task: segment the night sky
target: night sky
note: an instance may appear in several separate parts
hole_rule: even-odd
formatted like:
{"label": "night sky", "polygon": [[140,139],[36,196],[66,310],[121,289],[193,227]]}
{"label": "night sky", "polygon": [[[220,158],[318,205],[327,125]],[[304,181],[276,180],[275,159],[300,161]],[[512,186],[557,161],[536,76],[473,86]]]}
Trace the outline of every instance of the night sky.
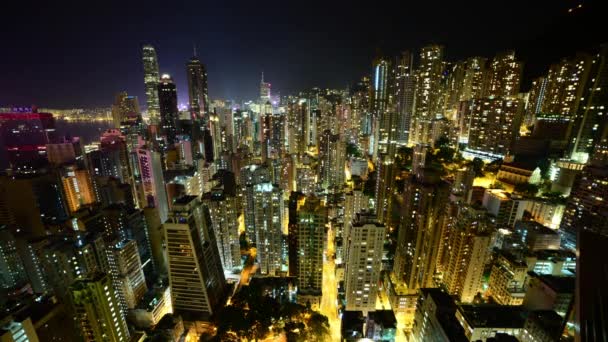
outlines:
{"label": "night sky", "polygon": [[[196,43],[199,57],[208,67],[210,97],[250,100],[257,97],[260,72],[283,95],[314,86],[343,88],[371,70],[371,61],[377,53],[392,55],[403,49],[417,49],[428,43],[445,44],[447,60],[455,60],[474,55],[491,56],[500,51],[514,48],[525,63],[525,80],[543,73],[548,64],[583,48],[590,48],[608,39],[605,34],[606,12],[602,1],[572,0],[534,1],[437,2],[433,1],[367,2],[367,7],[354,7],[355,2],[305,1],[249,1],[245,2],[219,1],[149,1],[141,3],[104,1],[71,3],[56,1],[43,2],[18,1],[5,10],[0,21],[0,106],[36,104],[41,107],[59,108],[109,106],[116,92],[123,90],[138,96],[141,104],[145,104],[141,58],[141,46],[146,43],[154,45],[159,56],[160,71],[170,73],[177,82],[180,103],[187,103],[185,63],[192,54],[192,46]],[[583,3],[583,8],[569,13],[567,9]]]}

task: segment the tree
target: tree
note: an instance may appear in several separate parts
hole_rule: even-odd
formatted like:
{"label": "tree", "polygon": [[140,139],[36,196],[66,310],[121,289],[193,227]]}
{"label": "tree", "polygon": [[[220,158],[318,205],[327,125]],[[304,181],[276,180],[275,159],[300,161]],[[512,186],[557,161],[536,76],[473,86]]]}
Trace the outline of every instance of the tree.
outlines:
{"label": "tree", "polygon": [[550,173],[549,175],[551,165],[551,161],[547,158],[543,158],[537,162],[537,166],[538,166],[541,172],[541,178],[545,180],[549,179]]}
{"label": "tree", "polygon": [[363,193],[367,196],[371,197],[375,196],[375,192],[377,176],[377,171],[371,171],[373,172],[369,173],[368,178],[365,183],[364,186]]}
{"label": "tree", "polygon": [[311,330],[311,334],[315,338],[310,340],[324,341],[329,335],[329,322],[327,317],[323,315],[316,312],[313,312],[309,321],[309,325]]}
{"label": "tree", "polygon": [[435,141],[435,145],[434,143],[435,148],[450,147],[450,142],[448,137],[444,135],[442,135]]}
{"label": "tree", "polygon": [[348,142],[346,146],[346,154],[348,158],[352,158],[352,157],[356,158],[360,158],[362,155],[361,151],[360,151],[358,146],[356,144]]}
{"label": "tree", "polygon": [[472,167],[476,177],[483,177],[484,173],[483,172],[484,163],[483,160],[477,157],[475,157],[471,162],[471,167]]}
{"label": "tree", "polygon": [[519,183],[521,184],[516,184],[514,187],[514,191],[525,195],[532,196],[536,196],[539,190],[539,186],[534,184],[526,183]]}

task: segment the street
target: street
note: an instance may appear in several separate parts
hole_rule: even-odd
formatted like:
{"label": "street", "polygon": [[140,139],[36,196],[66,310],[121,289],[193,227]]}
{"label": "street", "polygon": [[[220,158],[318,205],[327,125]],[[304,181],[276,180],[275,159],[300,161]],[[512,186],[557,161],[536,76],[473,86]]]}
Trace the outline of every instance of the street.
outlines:
{"label": "street", "polygon": [[328,318],[330,327],[331,341],[340,341],[341,334],[340,331],[341,323],[338,316],[337,303],[337,281],[335,275],[335,263],[334,259],[335,251],[334,232],[332,228],[329,228],[327,235],[327,249],[325,255],[325,261],[323,267],[323,291],[320,312]]}

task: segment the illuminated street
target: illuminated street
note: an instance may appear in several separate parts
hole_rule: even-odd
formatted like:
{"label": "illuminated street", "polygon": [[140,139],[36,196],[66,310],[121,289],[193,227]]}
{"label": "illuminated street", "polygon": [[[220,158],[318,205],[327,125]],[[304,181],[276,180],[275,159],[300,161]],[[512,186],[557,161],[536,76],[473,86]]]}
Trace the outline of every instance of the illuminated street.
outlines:
{"label": "illuminated street", "polygon": [[335,275],[335,265],[334,256],[335,252],[334,231],[330,227],[327,234],[327,247],[323,269],[323,294],[320,311],[324,315],[328,318],[330,326],[331,338],[332,341],[340,341],[340,320],[338,316],[337,305],[337,281]]}

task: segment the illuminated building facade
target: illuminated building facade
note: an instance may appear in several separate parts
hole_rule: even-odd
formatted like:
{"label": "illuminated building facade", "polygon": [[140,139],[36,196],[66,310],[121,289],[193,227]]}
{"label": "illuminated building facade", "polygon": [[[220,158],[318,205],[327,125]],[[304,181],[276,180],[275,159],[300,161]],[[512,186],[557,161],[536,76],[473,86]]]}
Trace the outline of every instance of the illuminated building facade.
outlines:
{"label": "illuminated building facade", "polygon": [[377,221],[374,215],[367,213],[362,213],[357,215],[353,222],[350,230],[348,248],[345,263],[345,295],[346,303],[345,310],[350,311],[362,311],[365,313],[375,311],[378,292],[378,285],[380,278],[380,273],[382,266],[382,255],[384,239],[386,232],[385,226]]}
{"label": "illuminated building facade", "polygon": [[298,233],[297,248],[297,268],[298,290],[298,301],[304,304],[308,302],[314,307],[319,307],[321,299],[323,284],[323,254],[324,246],[327,236],[325,231],[327,219],[327,210],[320,200],[313,196],[305,197],[304,205],[298,206],[297,213],[297,229]]}
{"label": "illuminated building facade", "polygon": [[0,142],[3,146],[3,149],[12,170],[17,173],[30,173],[47,164],[46,153],[46,145],[55,142],[55,122],[52,113],[38,113],[35,108],[26,108],[22,109],[16,108],[20,110],[8,113],[0,113]]}
{"label": "illuminated building facade", "polygon": [[159,100],[158,85],[160,77],[159,74],[159,69],[156,51],[151,45],[144,45],[143,48],[144,83],[145,87],[148,116],[152,124],[158,124],[160,121],[160,113]]}
{"label": "illuminated building facade", "polygon": [[175,83],[174,85],[173,80],[168,74],[163,74],[158,84],[158,94],[160,115],[161,133],[165,136],[168,145],[174,145],[178,131],[179,115],[177,104],[177,93]]}
{"label": "illuminated building facade", "polygon": [[210,113],[208,93],[207,72],[206,68],[197,57],[195,52],[195,56],[191,58],[187,64],[188,96],[189,94],[189,108],[192,114],[192,119],[200,121],[200,124],[205,127],[208,120],[208,116]]}
{"label": "illuminated building facade", "polygon": [[90,342],[97,341],[110,341],[114,342],[125,341],[129,341],[129,331],[125,320],[120,311],[120,304],[111,280],[109,275],[101,273],[95,273],[90,276],[76,281],[70,288],[71,297],[75,308],[75,322],[77,329],[84,341]]}
{"label": "illuminated building facade", "polygon": [[202,318],[207,318],[215,312],[224,297],[225,287],[225,280],[214,234],[208,215],[208,211],[196,196],[184,196],[174,201],[169,218],[163,225],[168,258],[169,280],[174,311],[190,313]]}

